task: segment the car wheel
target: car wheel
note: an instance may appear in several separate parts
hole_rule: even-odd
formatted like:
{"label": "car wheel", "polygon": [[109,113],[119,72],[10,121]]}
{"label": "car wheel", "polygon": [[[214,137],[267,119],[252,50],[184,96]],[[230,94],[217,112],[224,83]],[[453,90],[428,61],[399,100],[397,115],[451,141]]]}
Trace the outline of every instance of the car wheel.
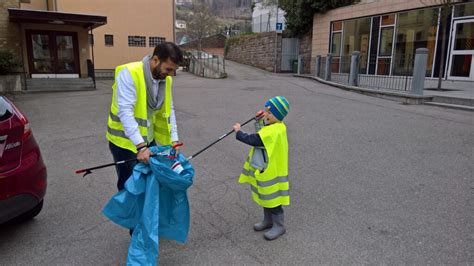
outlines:
{"label": "car wheel", "polygon": [[15,223],[19,223],[24,222],[33,218],[38,215],[41,211],[43,206],[43,200],[41,200],[34,208],[19,216],[13,219],[11,222]]}

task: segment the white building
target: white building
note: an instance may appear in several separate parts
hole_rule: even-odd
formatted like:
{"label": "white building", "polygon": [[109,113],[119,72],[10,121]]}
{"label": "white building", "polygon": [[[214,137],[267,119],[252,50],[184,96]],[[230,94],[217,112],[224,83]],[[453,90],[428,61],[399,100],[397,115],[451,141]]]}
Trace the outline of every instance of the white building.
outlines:
{"label": "white building", "polygon": [[254,10],[252,14],[252,32],[264,32],[275,31],[276,27],[276,23],[283,23],[283,31],[286,27],[285,22],[285,12],[281,9],[277,9],[277,5],[270,7],[263,7],[262,3],[256,3]]}

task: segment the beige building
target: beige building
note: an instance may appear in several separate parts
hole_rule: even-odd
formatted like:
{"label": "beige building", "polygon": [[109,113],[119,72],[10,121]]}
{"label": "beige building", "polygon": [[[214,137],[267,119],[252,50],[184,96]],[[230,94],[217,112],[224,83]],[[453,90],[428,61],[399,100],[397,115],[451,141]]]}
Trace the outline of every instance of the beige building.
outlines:
{"label": "beige building", "polygon": [[474,81],[474,1],[460,1],[452,8],[448,10],[446,34],[442,35],[443,23],[439,23],[441,7],[438,0],[363,0],[356,4],[331,10],[323,14],[314,14],[313,23],[312,58],[318,55],[325,56],[330,53],[333,57],[333,71],[346,73],[350,56],[354,51],[361,51],[360,73],[370,75],[404,75],[413,63],[413,58],[417,48],[428,48],[427,78],[433,78],[438,77],[441,63],[441,54],[444,41],[446,58],[444,66],[445,71],[441,75],[445,78],[451,80]]}
{"label": "beige building", "polygon": [[96,70],[112,72],[117,65],[133,61],[141,60],[146,53],[151,53],[156,45],[162,42],[174,40],[174,1],[164,0],[103,0],[99,1],[91,0],[72,1],[68,0],[3,0],[0,4],[0,50],[10,51],[22,59],[26,76],[30,78],[85,78],[89,76],[91,68],[87,61],[93,62]]}

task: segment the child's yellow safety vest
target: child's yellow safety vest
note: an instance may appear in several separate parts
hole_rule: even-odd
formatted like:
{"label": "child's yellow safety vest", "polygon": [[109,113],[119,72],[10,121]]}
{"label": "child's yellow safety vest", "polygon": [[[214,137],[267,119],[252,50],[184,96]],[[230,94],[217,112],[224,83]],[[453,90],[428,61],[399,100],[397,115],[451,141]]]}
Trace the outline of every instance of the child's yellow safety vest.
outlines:
{"label": "child's yellow safety vest", "polygon": [[250,163],[254,150],[253,146],[250,151],[247,160],[244,164],[242,172],[239,179],[239,183],[246,183],[250,184],[252,196],[253,200],[262,207],[271,208],[281,205],[289,205],[290,201],[289,191],[288,168],[288,144],[285,124],[281,121],[264,127],[258,133],[261,138],[266,150],[268,157],[268,165],[262,174],[260,170],[253,168]]}

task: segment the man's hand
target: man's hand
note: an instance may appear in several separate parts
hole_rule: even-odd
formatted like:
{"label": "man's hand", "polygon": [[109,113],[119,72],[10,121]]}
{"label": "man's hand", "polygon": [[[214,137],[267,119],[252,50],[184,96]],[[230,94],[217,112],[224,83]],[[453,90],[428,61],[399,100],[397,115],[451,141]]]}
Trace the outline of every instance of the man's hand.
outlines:
{"label": "man's hand", "polygon": [[137,160],[146,164],[150,163],[149,162],[150,157],[152,154],[148,147],[144,148],[143,149],[144,145],[142,145],[136,148],[140,151],[137,152]]}
{"label": "man's hand", "polygon": [[240,131],[241,129],[241,125],[238,123],[236,123],[233,127],[233,128],[236,133]]}

